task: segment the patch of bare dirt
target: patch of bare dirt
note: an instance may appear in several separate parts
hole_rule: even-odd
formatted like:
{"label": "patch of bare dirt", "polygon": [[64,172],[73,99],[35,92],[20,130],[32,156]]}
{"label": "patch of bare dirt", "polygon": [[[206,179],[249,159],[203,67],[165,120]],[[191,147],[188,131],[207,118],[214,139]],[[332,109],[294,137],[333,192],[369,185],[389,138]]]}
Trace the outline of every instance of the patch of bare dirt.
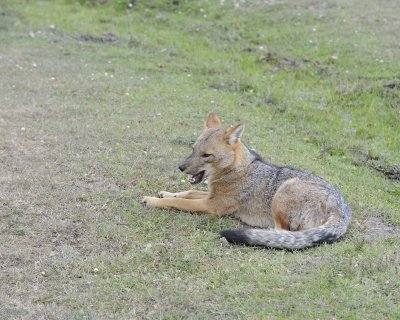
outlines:
{"label": "patch of bare dirt", "polygon": [[384,88],[391,89],[396,89],[394,88],[400,89],[400,82],[391,82],[393,83],[389,83],[385,85],[384,84]]}
{"label": "patch of bare dirt", "polygon": [[373,156],[356,149],[350,150],[357,159],[353,164],[358,165],[365,166],[376,171],[380,173],[385,177],[392,180],[400,180],[400,165],[391,165],[384,159],[380,156]]}
{"label": "patch of bare dirt", "polygon": [[399,227],[386,222],[380,218],[376,217],[370,217],[361,219],[362,218],[355,219],[354,224],[360,231],[363,235],[365,239],[370,239],[383,238],[388,237],[397,233],[400,231]]}
{"label": "patch of bare dirt", "polygon": [[80,41],[85,42],[105,43],[113,43],[117,41],[117,36],[113,33],[108,33],[101,36],[96,36],[88,34],[82,35],[79,38]]}
{"label": "patch of bare dirt", "polygon": [[304,68],[313,68],[319,71],[326,71],[330,69],[332,64],[334,63],[336,58],[332,57],[329,64],[324,63],[310,59],[306,58],[295,58],[291,56],[282,54],[274,51],[267,51],[260,55],[258,59],[260,63],[266,63],[272,65],[278,71],[284,69],[289,69],[293,71],[301,70],[299,69]]}

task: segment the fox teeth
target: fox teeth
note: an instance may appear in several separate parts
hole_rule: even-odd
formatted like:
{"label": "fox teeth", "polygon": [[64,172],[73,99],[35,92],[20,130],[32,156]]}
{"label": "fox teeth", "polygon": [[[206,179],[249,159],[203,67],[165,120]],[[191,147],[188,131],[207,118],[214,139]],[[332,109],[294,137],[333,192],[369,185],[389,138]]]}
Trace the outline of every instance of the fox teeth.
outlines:
{"label": "fox teeth", "polygon": [[196,174],[191,176],[191,178],[189,178],[189,182],[192,184],[196,184],[201,182],[204,176],[205,172],[206,171],[202,171]]}

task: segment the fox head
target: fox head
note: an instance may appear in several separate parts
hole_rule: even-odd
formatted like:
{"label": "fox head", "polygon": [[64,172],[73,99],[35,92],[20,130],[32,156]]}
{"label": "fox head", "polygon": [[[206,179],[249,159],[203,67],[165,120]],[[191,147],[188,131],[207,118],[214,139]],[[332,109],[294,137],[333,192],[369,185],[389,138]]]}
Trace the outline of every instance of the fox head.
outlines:
{"label": "fox head", "polygon": [[193,145],[193,151],[179,167],[182,172],[192,175],[189,181],[192,184],[197,184],[207,177],[211,177],[233,166],[240,161],[240,156],[243,145],[240,141],[244,128],[243,124],[228,128],[223,128],[219,119],[215,113],[210,113],[204,125],[204,130]]}

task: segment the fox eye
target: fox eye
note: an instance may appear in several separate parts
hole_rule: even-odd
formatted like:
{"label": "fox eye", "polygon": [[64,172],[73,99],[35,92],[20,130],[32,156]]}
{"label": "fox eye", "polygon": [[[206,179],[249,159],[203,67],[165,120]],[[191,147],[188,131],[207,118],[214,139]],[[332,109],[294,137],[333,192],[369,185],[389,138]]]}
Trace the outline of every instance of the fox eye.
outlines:
{"label": "fox eye", "polygon": [[211,156],[212,154],[205,153],[203,154],[202,155],[203,158],[207,158]]}

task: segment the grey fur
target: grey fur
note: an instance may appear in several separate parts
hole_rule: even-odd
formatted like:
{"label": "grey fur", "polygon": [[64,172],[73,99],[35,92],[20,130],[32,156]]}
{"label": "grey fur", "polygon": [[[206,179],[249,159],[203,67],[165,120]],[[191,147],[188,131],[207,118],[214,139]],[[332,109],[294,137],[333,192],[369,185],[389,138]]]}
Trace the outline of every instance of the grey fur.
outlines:
{"label": "grey fur", "polygon": [[[351,210],[338,190],[325,180],[310,173],[286,167],[279,167],[263,161],[259,155],[250,151],[253,156],[253,162],[247,167],[239,171],[246,171],[247,177],[242,186],[242,192],[240,193],[239,200],[242,204],[242,209],[234,214],[248,224],[265,228],[274,228],[274,223],[271,214],[271,204],[273,196],[281,185],[286,181],[293,178],[298,178],[305,181],[313,181],[322,186],[329,192],[331,199],[340,210],[342,219],[335,221],[331,218],[323,225],[309,229],[300,231],[293,231],[270,229],[247,229],[223,231],[221,235],[229,242],[238,244],[242,244],[294,250],[314,246],[323,243],[330,243],[338,240],[346,231],[351,220]],[[257,213],[252,214],[248,203],[251,198],[251,207],[264,208],[264,214]],[[229,180],[229,176],[235,176],[237,172],[232,172],[223,179]],[[254,202],[258,197],[260,204],[256,205]],[[265,220],[259,221],[262,216]],[[240,213],[245,211],[245,215]]]}

